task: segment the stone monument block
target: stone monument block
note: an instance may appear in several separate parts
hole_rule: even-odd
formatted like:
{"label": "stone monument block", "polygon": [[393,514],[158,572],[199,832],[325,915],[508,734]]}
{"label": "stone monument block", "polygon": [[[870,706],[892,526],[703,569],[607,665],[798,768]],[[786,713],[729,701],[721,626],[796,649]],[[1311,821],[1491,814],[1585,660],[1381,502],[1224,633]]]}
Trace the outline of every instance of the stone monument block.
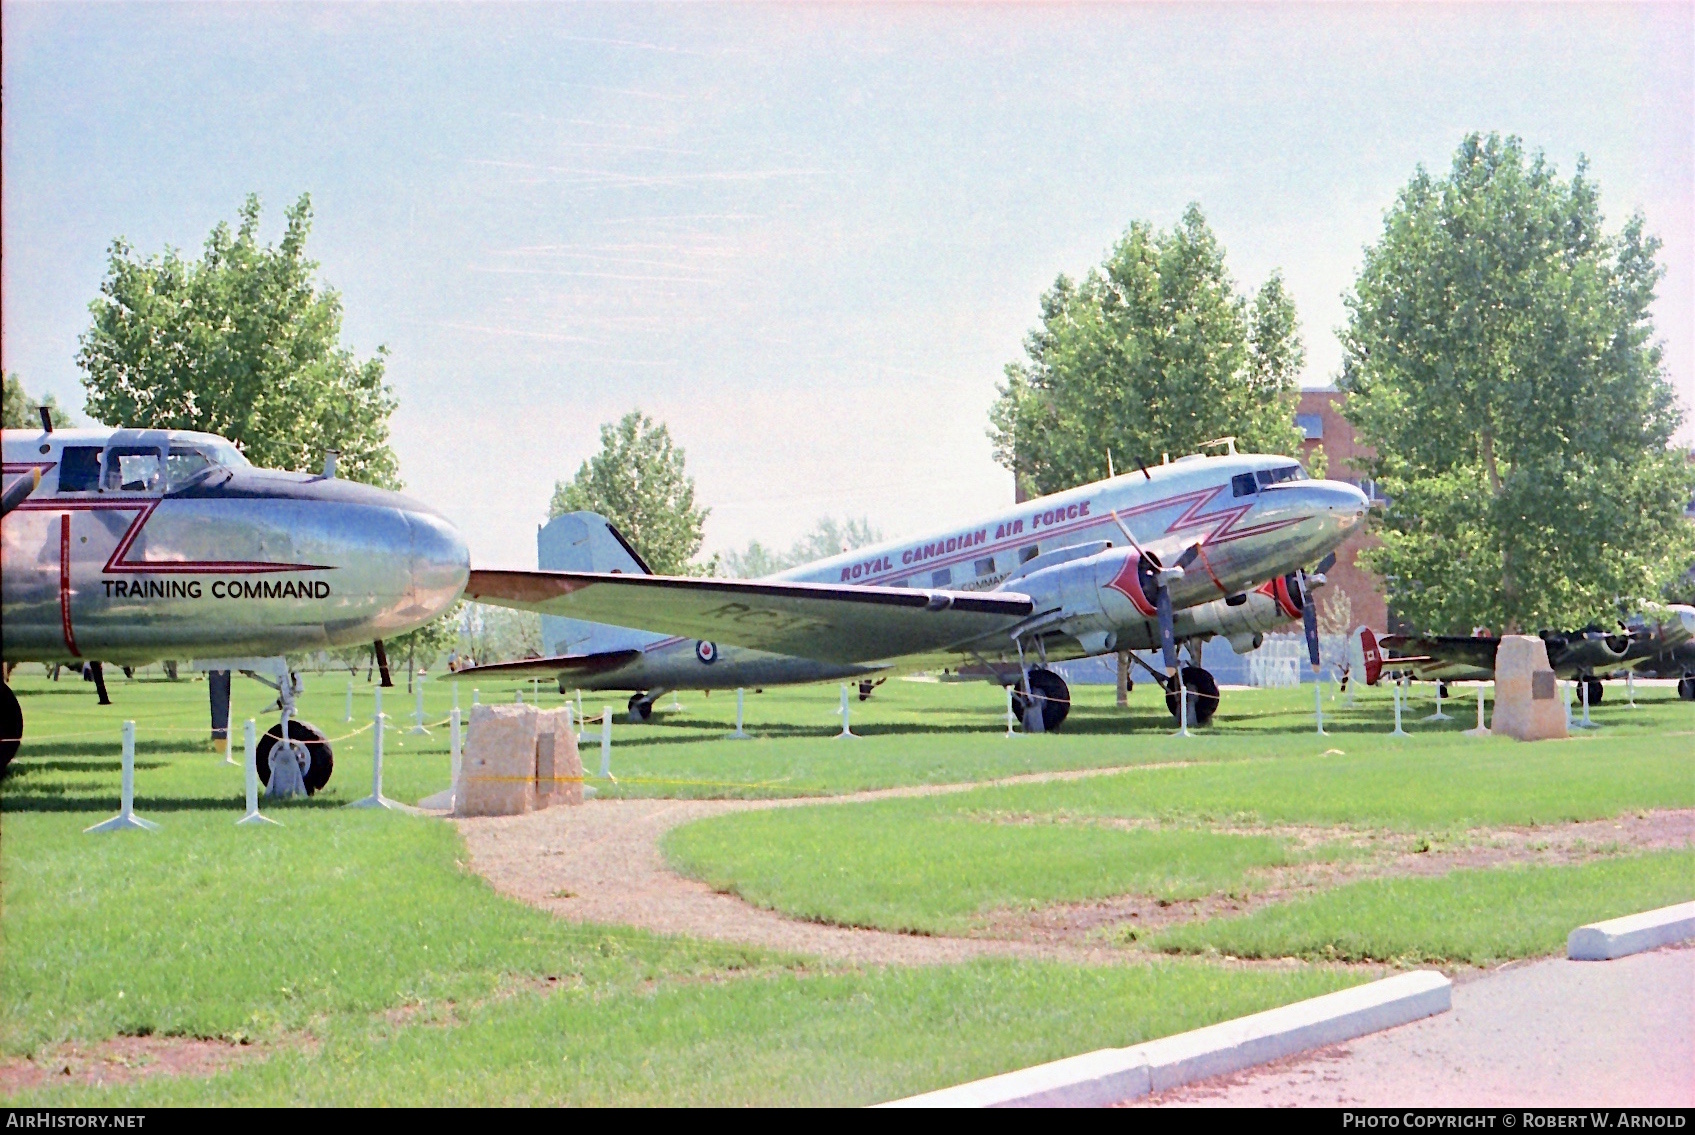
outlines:
{"label": "stone monument block", "polygon": [[537,711],[538,727],[536,750],[536,807],[547,807],[555,804],[581,805],[583,801],[583,772],[574,731],[570,723],[569,710],[562,709]]}
{"label": "stone monument block", "polygon": [[1557,682],[1549,663],[1545,644],[1535,636],[1509,635],[1501,639],[1495,662],[1495,710],[1491,726],[1494,733],[1526,741],[1568,737],[1564,708],[1557,695]]}
{"label": "stone monument block", "polygon": [[474,706],[462,757],[461,786],[455,815],[468,816],[513,815],[530,811],[535,804],[538,714],[535,706],[516,704]]}

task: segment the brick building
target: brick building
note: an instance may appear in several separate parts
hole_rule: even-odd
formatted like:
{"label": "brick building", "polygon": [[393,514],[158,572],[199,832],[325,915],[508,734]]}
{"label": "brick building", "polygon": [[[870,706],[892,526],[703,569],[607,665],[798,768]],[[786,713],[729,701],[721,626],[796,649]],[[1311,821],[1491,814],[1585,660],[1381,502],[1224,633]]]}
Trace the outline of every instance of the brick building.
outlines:
{"label": "brick building", "polygon": [[[1371,448],[1357,443],[1352,425],[1342,417],[1340,410],[1344,394],[1333,387],[1302,390],[1297,411],[1297,424],[1303,432],[1302,459],[1310,468],[1315,452],[1321,445],[1328,460],[1328,477],[1357,484],[1371,496],[1377,495],[1363,472],[1350,463],[1359,457],[1362,464],[1375,454]],[[1340,623],[1339,594],[1347,595],[1347,627],[1366,625],[1380,632],[1388,629],[1389,615],[1380,579],[1356,564],[1358,554],[1376,542],[1376,538],[1361,532],[1350,537],[1337,551],[1337,563],[1328,576],[1328,586],[1320,592],[1320,614],[1332,613]]]}

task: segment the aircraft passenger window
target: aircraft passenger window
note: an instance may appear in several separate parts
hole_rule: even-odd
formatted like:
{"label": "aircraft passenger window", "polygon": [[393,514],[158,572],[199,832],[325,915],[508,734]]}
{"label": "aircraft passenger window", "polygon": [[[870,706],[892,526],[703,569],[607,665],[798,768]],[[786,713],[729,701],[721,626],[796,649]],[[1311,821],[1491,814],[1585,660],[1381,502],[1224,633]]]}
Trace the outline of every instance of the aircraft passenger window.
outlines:
{"label": "aircraft passenger window", "polygon": [[910,586],[910,581],[905,579],[892,581],[885,585],[891,587],[905,588]]}
{"label": "aircraft passenger window", "polygon": [[1020,564],[1026,563],[1035,558],[1039,553],[1039,545],[1032,545],[1019,550],[1018,556]]}
{"label": "aircraft passenger window", "polygon": [[158,488],[161,472],[160,452],[156,449],[137,447],[122,447],[106,450],[104,475],[102,486],[105,491],[147,492]]}
{"label": "aircraft passenger window", "polygon": [[979,577],[983,577],[993,575],[995,571],[995,560],[993,556],[977,559],[974,564],[975,574]]}
{"label": "aircraft passenger window", "polygon": [[1257,478],[1260,486],[1267,486],[1280,483],[1307,479],[1307,474],[1299,464],[1271,470],[1257,470]]}
{"label": "aircraft passenger window", "polygon": [[58,492],[88,492],[98,489],[102,451],[99,447],[67,446],[61,451],[59,469]]}
{"label": "aircraft passenger window", "polygon": [[1240,497],[1257,493],[1257,485],[1254,473],[1250,472],[1234,476],[1232,480],[1233,497]]}
{"label": "aircraft passenger window", "polygon": [[211,469],[213,464],[206,454],[194,449],[173,447],[169,451],[167,458],[167,479],[169,488],[173,489],[183,486]]}
{"label": "aircraft passenger window", "polygon": [[1228,606],[1241,606],[1247,602],[1247,597],[1245,593],[1238,593],[1226,597],[1225,601]]}
{"label": "aircraft passenger window", "polygon": [[931,580],[931,587],[948,587],[952,581],[952,575],[951,568],[943,568],[932,573]]}

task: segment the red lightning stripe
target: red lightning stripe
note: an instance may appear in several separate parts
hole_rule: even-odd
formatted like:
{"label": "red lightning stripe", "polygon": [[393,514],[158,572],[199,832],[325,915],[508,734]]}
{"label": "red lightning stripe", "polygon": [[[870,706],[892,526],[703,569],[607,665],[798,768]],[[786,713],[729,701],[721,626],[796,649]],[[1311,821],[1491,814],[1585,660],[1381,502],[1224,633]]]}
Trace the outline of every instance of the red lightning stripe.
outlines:
{"label": "red lightning stripe", "polygon": [[63,636],[67,647],[73,657],[82,657],[74,639],[70,606],[71,588],[71,518],[67,512],[60,516],[60,551],[61,555],[59,595]]}

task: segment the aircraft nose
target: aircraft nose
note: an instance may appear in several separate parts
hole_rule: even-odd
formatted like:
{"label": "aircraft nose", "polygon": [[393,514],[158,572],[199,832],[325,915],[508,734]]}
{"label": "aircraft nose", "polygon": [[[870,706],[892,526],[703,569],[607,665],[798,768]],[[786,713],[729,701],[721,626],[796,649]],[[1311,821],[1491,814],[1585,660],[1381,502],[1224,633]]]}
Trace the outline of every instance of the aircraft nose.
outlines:
{"label": "aircraft nose", "polygon": [[469,556],[467,547],[461,535],[453,525],[441,517],[429,512],[409,511],[405,515],[411,535],[410,571],[415,603],[431,611],[431,617],[446,609],[458,598],[468,580]]}
{"label": "aircraft nose", "polygon": [[1351,532],[1363,524],[1370,505],[1369,499],[1363,491],[1348,482],[1326,481],[1320,485],[1322,496],[1320,507],[1339,523],[1344,533]]}

